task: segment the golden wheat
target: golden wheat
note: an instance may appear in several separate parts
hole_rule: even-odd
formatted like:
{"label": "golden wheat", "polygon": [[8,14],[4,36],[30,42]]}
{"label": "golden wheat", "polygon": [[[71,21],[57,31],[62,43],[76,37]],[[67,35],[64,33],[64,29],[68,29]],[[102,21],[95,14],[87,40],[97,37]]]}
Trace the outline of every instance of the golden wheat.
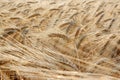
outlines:
{"label": "golden wheat", "polygon": [[120,0],[63,0],[0,0],[0,79],[3,80],[59,80],[63,79],[64,80],[119,80],[120,76],[120,38],[119,33],[120,35]]}

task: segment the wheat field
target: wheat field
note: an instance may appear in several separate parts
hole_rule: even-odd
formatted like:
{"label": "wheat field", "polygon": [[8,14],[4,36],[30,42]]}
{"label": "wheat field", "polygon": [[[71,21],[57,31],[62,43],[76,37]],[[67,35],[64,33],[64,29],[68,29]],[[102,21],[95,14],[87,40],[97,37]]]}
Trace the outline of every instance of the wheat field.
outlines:
{"label": "wheat field", "polygon": [[0,0],[0,80],[120,80],[120,0]]}

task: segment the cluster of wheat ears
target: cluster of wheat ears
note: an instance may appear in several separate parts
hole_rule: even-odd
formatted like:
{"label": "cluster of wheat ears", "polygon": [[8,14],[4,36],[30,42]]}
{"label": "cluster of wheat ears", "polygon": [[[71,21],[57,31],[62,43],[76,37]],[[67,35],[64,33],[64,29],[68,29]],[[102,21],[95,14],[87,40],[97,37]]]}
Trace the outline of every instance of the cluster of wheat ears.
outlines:
{"label": "cluster of wheat ears", "polygon": [[0,0],[0,80],[120,80],[120,0]]}

